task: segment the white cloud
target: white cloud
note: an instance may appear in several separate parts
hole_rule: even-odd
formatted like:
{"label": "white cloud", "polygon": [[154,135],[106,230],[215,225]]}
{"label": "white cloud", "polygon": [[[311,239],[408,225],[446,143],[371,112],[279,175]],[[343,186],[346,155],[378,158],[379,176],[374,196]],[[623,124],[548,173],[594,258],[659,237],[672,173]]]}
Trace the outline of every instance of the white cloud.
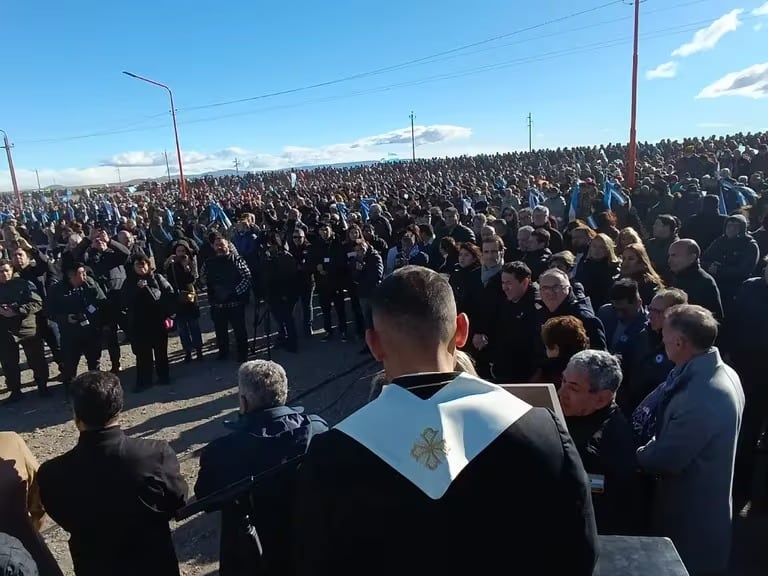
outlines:
{"label": "white cloud", "polygon": [[761,31],[763,29],[764,25],[761,21],[760,23],[755,24],[753,28],[754,31],[757,32]]}
{"label": "white cloud", "polygon": [[724,15],[705,28],[698,30],[694,35],[692,40],[676,49],[672,52],[672,56],[677,57],[686,57],[701,52],[713,49],[723,36],[736,30],[742,24],[740,17],[744,11],[743,9],[735,9]]}
{"label": "white cloud", "polygon": [[706,87],[697,95],[697,99],[718,98],[724,96],[739,96],[757,99],[768,97],[768,62],[761,64],[756,64],[740,71],[730,73]]}
{"label": "white cloud", "polygon": [[653,79],[664,79],[673,78],[677,75],[678,69],[678,63],[675,61],[670,61],[659,65],[654,69],[646,71],[646,78],[650,80]]}
{"label": "white cloud", "polygon": [[766,3],[752,11],[752,14],[756,16],[768,16],[768,2],[766,2]]}
{"label": "white cloud", "polygon": [[[332,144],[315,148],[292,146],[286,146],[278,153],[266,153],[235,147],[210,152],[183,151],[184,173],[190,175],[219,170],[234,170],[233,162],[236,157],[242,170],[270,170],[312,165],[377,160],[391,152],[401,151],[400,157],[410,158],[411,128],[407,127],[382,134],[365,137],[349,143]],[[43,187],[55,184],[66,186],[96,185],[118,182],[118,168],[123,181],[145,178],[157,178],[166,174],[166,161],[163,151],[129,151],[104,159],[95,167],[55,170],[41,169],[38,174]],[[470,137],[473,132],[469,128],[451,125],[414,126],[416,146],[433,145]],[[35,171],[18,168],[16,173],[21,189],[37,188]],[[10,177],[7,171],[0,171],[0,190],[10,190]],[[168,151],[168,160],[172,174],[177,173],[176,154]],[[436,150],[432,155],[440,155]]]}

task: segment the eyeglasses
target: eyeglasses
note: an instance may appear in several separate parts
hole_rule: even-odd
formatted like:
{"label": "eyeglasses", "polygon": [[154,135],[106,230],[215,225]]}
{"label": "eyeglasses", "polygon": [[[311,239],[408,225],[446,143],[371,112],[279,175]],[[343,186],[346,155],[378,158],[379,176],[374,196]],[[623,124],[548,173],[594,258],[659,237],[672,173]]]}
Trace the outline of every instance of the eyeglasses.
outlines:
{"label": "eyeglasses", "polygon": [[562,290],[566,287],[560,284],[556,284],[558,285],[553,285],[549,286],[541,285],[539,289],[543,292],[554,293]]}

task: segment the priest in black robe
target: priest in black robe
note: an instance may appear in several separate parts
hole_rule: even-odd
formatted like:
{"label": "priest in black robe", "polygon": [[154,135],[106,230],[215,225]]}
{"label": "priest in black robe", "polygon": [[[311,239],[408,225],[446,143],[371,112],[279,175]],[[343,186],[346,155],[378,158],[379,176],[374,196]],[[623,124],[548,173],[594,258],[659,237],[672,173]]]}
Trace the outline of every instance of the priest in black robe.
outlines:
{"label": "priest in black robe", "polygon": [[588,480],[576,448],[563,426],[550,411],[529,406],[498,386],[453,370],[456,350],[465,344],[469,330],[467,316],[457,313],[450,283],[434,271],[410,265],[385,278],[372,299],[373,327],[365,337],[373,356],[383,363],[388,383],[380,396],[313,441],[299,472],[295,520],[295,555],[300,576],[497,574],[591,576],[597,559],[597,537]]}

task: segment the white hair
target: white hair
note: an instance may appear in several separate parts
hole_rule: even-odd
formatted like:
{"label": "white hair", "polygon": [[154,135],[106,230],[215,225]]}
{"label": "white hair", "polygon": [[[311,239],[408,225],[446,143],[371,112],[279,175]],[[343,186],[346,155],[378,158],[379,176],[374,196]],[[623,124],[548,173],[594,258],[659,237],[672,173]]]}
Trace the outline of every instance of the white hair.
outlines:
{"label": "white hair", "polygon": [[544,205],[537,205],[533,210],[534,215],[535,214],[542,214],[546,217],[548,218],[550,213],[548,207]]}
{"label": "white hair", "polygon": [[568,274],[558,268],[550,268],[541,274],[539,278],[539,284],[544,278],[552,276],[558,277],[561,281],[561,284],[565,286],[570,286],[570,279]]}
{"label": "white hair", "polygon": [[275,362],[262,360],[256,360],[243,363],[238,370],[238,381],[239,393],[247,402],[248,411],[261,410],[285,405],[287,400],[288,386],[287,376],[283,367]]}
{"label": "white hair", "polygon": [[599,392],[605,390],[615,393],[621,383],[623,376],[619,359],[608,352],[604,351],[588,349],[577,353],[569,360],[568,367],[586,372],[589,378],[590,392]]}

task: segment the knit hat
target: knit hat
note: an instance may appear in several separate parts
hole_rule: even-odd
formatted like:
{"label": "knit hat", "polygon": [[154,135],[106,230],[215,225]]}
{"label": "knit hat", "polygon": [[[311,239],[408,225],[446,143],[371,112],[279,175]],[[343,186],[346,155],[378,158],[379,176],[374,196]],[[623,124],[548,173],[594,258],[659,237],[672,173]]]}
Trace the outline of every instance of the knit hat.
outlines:
{"label": "knit hat", "polygon": [[38,576],[38,570],[35,562],[19,540],[5,533],[0,533],[0,573],[4,576]]}

